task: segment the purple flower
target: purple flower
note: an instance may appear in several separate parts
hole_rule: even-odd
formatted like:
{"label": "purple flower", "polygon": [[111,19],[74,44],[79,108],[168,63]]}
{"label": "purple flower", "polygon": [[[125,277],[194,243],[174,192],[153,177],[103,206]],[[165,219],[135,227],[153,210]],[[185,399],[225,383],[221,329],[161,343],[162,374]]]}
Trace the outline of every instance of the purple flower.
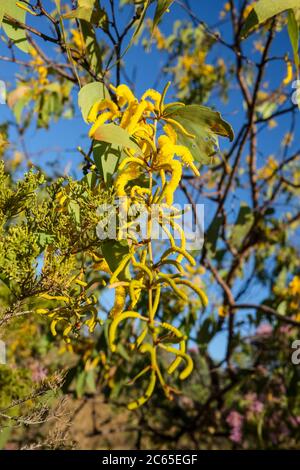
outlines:
{"label": "purple flower", "polygon": [[257,336],[270,336],[272,334],[273,330],[272,326],[269,324],[266,323],[262,324],[257,328],[256,333]]}
{"label": "purple flower", "polygon": [[240,443],[242,440],[242,429],[244,418],[240,413],[235,411],[231,411],[227,417],[226,421],[231,428],[230,436],[230,440],[236,443]]}
{"label": "purple flower", "polygon": [[41,365],[36,362],[32,364],[31,364],[30,368],[32,372],[32,380],[35,382],[40,382],[44,380],[47,376],[47,370],[41,366]]}
{"label": "purple flower", "polygon": [[259,414],[263,411],[264,405],[257,397],[257,394],[255,393],[248,393],[245,397],[246,399],[249,403],[249,411],[255,414]]}

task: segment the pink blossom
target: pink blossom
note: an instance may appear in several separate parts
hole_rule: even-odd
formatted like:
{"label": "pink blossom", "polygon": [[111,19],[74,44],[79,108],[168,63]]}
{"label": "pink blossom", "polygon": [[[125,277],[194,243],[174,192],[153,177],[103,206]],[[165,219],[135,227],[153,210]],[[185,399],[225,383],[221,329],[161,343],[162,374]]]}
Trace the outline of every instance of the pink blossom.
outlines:
{"label": "pink blossom", "polygon": [[272,326],[269,324],[266,323],[262,324],[257,328],[256,333],[257,336],[270,336],[272,334],[273,330]]}
{"label": "pink blossom", "polygon": [[231,441],[235,442],[236,443],[240,443],[242,440],[242,429],[244,418],[240,413],[235,411],[231,411],[227,417],[226,421],[229,425],[231,428],[230,437]]}

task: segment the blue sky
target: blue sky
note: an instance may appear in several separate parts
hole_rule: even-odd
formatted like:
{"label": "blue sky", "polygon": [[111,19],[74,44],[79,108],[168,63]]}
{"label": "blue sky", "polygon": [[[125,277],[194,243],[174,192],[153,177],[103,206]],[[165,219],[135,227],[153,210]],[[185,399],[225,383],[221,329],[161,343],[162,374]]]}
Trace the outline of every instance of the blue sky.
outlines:
{"label": "blue sky", "polygon": [[[46,157],[51,162],[56,162],[57,167],[75,176],[79,174],[78,167],[81,157],[76,151],[76,146],[81,145],[84,149],[88,144],[87,134],[88,128],[84,123],[77,106],[73,120],[62,120],[56,123],[52,123],[49,130],[37,129],[32,124],[25,138],[27,150],[33,155],[33,161],[38,163]],[[147,89],[152,87],[157,80],[164,58],[153,48],[147,53],[142,46],[133,46],[124,58],[126,62],[128,75],[131,76],[136,68],[135,84],[138,97]],[[237,132],[244,117],[244,111],[241,96],[234,82],[232,83],[227,104],[218,99],[207,103],[219,110]],[[281,144],[282,136],[288,129],[288,123],[283,116],[278,121],[278,126],[271,131],[263,132],[259,138],[260,152],[261,164],[269,154],[276,153]],[[190,3],[196,16],[210,25],[218,24],[219,20],[219,13],[224,1],[220,0],[191,0]],[[162,32],[166,34],[171,33],[174,20],[187,18],[186,14],[179,5],[174,4],[169,13],[165,14],[161,27]],[[270,88],[275,88],[282,80],[286,71],[278,61],[274,61],[269,65],[265,81],[270,83]],[[274,43],[271,54],[279,56],[286,54],[291,55],[291,50],[286,31],[279,33]],[[1,61],[0,79],[6,82],[9,90],[13,84],[16,65]],[[226,62],[234,60],[232,52],[220,45],[215,45],[209,57],[212,62],[218,57],[222,57]],[[226,337],[222,335],[211,348],[216,356],[221,357],[223,353]],[[238,213],[239,201],[244,195],[240,192],[233,196],[229,202],[234,213]],[[226,21],[219,29],[228,42],[232,42],[232,33]],[[0,108],[0,123],[12,117],[12,112],[3,104]],[[259,60],[259,53],[253,51],[248,40],[245,44],[245,52],[250,54],[252,60]],[[206,227],[211,217],[212,207],[206,203],[205,208]],[[128,20],[125,8],[118,18],[121,25]],[[254,285],[254,292],[257,301],[266,294],[263,290],[256,290]],[[12,131],[11,140],[17,148],[21,145],[16,138],[16,133]],[[1,40],[0,47],[0,55],[6,55],[7,51],[6,47]],[[220,144],[222,151],[229,146],[225,139],[221,139]],[[26,54],[17,51],[17,57],[22,60],[26,60]],[[40,157],[40,151],[47,147],[47,156]],[[164,88],[164,77],[159,84],[160,89]],[[35,19],[29,18],[30,24],[38,24]],[[54,4],[49,0],[45,0],[45,6]],[[106,0],[101,3],[106,7],[110,3]],[[169,99],[173,97],[170,88]],[[76,105],[76,94],[74,91],[74,101]],[[149,12],[153,16],[153,6]],[[50,50],[46,44],[46,52]],[[294,150],[298,142],[294,142]],[[42,41],[40,46],[45,47]]]}

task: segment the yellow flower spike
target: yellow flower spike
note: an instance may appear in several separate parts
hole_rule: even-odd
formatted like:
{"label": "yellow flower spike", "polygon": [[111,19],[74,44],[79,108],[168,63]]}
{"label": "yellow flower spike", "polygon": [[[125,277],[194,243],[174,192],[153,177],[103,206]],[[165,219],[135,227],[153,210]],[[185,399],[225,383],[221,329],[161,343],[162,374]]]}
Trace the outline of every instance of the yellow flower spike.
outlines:
{"label": "yellow flower spike", "polygon": [[178,257],[177,260],[164,260],[159,262],[159,265],[160,267],[166,265],[172,265],[176,267],[181,274],[184,274],[185,272],[183,268],[180,263],[179,261],[178,263]]}
{"label": "yellow flower spike", "polygon": [[192,373],[194,365],[193,362],[192,358],[188,355],[175,348],[168,346],[163,345],[165,344],[159,343],[159,347],[185,360],[186,364],[186,365],[185,369],[181,372],[179,376],[180,380],[184,380]]}
{"label": "yellow flower spike", "polygon": [[177,140],[177,134],[173,127],[169,124],[165,124],[167,125],[164,125],[163,129],[166,135],[165,137],[169,138],[170,143],[172,144],[176,144]]}
{"label": "yellow flower spike", "polygon": [[159,110],[160,103],[162,98],[162,95],[157,91],[153,89],[148,89],[143,95],[141,99],[142,102],[148,98],[151,99],[154,103],[155,109]]}
{"label": "yellow flower spike", "polygon": [[[167,217],[178,218],[180,218],[186,211],[185,209],[181,210],[178,209],[173,206],[171,207],[172,211],[171,209],[170,211],[170,206],[164,203],[161,203],[161,208],[164,209],[164,208],[167,209]],[[162,214],[164,215],[164,211],[162,209]]]}
{"label": "yellow flower spike", "polygon": [[286,76],[283,81],[283,85],[287,85],[292,81],[293,77],[293,66],[291,61],[287,61],[287,71]]}
{"label": "yellow flower spike", "polygon": [[[131,306],[134,307],[138,301],[138,294],[136,294],[136,290],[138,290],[140,291],[141,289],[139,281],[132,279],[129,284],[129,293],[131,301]],[[139,287],[136,287],[137,286]]]}
{"label": "yellow flower spike", "polygon": [[[169,375],[172,375],[177,369],[181,363],[182,361],[182,357],[179,355],[177,355],[176,359],[170,364],[167,371]],[[179,347],[180,345],[179,351],[183,353],[185,353],[186,348],[185,343],[184,341],[181,341]]]}
{"label": "yellow flower spike", "polygon": [[147,335],[148,331],[148,327],[145,327],[142,331],[140,335],[138,337],[135,343],[135,346],[138,350],[142,344]]}
{"label": "yellow flower spike", "polygon": [[159,224],[168,237],[169,241],[171,245],[171,247],[176,247],[175,239],[174,238],[166,224],[163,222],[165,221],[159,220]]}
{"label": "yellow flower spike", "polygon": [[134,113],[131,117],[129,125],[127,126],[127,130],[129,134],[133,134],[135,131],[137,127],[138,123],[142,117],[144,112],[145,111],[147,107],[147,103],[143,101],[140,103],[139,103]]}
{"label": "yellow flower spike", "polygon": [[[156,147],[152,139],[143,133],[140,137],[141,140],[148,144],[150,149],[151,149],[154,154],[156,153]],[[138,128],[134,133],[135,137],[139,137],[140,132]]]}
{"label": "yellow flower spike", "polygon": [[208,300],[207,296],[203,290],[201,289],[196,285],[191,282],[192,281],[181,279],[179,279],[175,281],[177,282],[175,283],[185,285],[189,287],[196,292],[199,296],[201,300],[203,307],[206,307],[208,304]]}
{"label": "yellow flower spike", "polygon": [[144,264],[137,262],[133,261],[132,265],[137,268],[138,268],[144,272],[148,277],[151,284],[153,281],[153,274],[151,270]]}
{"label": "yellow flower spike", "polygon": [[126,193],[125,188],[128,183],[133,180],[138,178],[140,176],[141,172],[139,165],[136,163],[130,163],[127,167],[126,169],[121,172],[120,173],[117,178],[114,185],[116,190],[116,195],[119,196],[126,196]]}
{"label": "yellow flower spike", "polygon": [[162,256],[162,260],[169,256],[170,255],[174,254],[174,252],[180,253],[181,254],[188,260],[191,265],[192,266],[196,266],[196,262],[194,258],[186,251],[176,246],[171,248],[170,248],[165,251]]}
{"label": "yellow flower spike", "polygon": [[143,396],[132,402],[127,405],[129,406],[127,406],[129,410],[133,410],[138,408],[147,402],[151,397],[153,393],[155,387],[156,381],[156,373],[152,370],[149,383],[147,388]]}
{"label": "yellow flower spike", "polygon": [[68,297],[64,296],[55,296],[45,293],[41,293],[43,294],[38,294],[38,297],[48,300],[54,300],[63,301],[67,303],[71,302],[70,301],[70,299]]}
{"label": "yellow flower spike", "polygon": [[151,195],[151,190],[148,188],[141,187],[137,185],[136,185],[132,187],[130,194],[131,198],[134,198],[136,194],[140,196],[143,196],[144,194],[149,195]]}
{"label": "yellow flower spike", "polygon": [[100,360],[100,357],[97,357],[93,359],[91,363],[91,369],[97,368],[96,367],[98,364]]}
{"label": "yellow flower spike", "polygon": [[118,169],[120,173],[122,171],[123,171],[126,166],[132,163],[136,166],[141,165],[139,166],[147,168],[147,166],[142,158],[138,156],[134,157],[135,156],[127,156],[129,157],[125,157],[120,164]]}
{"label": "yellow flower spike", "polygon": [[59,320],[57,319],[53,319],[50,325],[50,330],[53,336],[56,336],[57,335],[56,326]]}
{"label": "yellow flower spike", "polygon": [[182,167],[179,161],[174,160],[164,166],[171,169],[171,178],[164,191],[164,194],[166,199],[166,203],[170,206],[173,204],[174,194],[181,180],[182,174]]}
{"label": "yellow flower spike", "polygon": [[145,317],[144,317],[137,312],[133,311],[126,311],[119,315],[114,318],[109,328],[109,346],[112,352],[116,351],[115,339],[117,327],[118,327],[119,323],[129,318],[139,319],[144,321],[148,321],[149,320]]}
{"label": "yellow flower spike", "polygon": [[162,273],[158,273],[158,275],[161,279],[158,280],[158,282],[165,282],[170,285],[170,286],[177,295],[179,297],[186,302],[188,301],[188,298],[186,294],[179,289],[173,279],[168,275]]}
{"label": "yellow flower spike", "polygon": [[136,99],[135,101],[130,103],[127,108],[123,114],[123,115],[120,122],[120,127],[124,128],[125,129],[129,126],[131,118],[131,117],[136,111],[138,105],[138,101]]}
{"label": "yellow flower spike", "polygon": [[98,128],[99,127],[104,124],[113,117],[113,113],[111,111],[107,111],[107,112],[102,113],[96,120],[92,127],[91,128],[88,135],[92,140]]}
{"label": "yellow flower spike", "polygon": [[110,280],[110,284],[112,284],[116,281],[118,276],[126,267],[132,257],[132,256],[131,252],[130,254],[126,255],[121,262],[117,268],[112,275],[111,279]]}
{"label": "yellow flower spike", "polygon": [[200,176],[199,170],[196,168],[193,162],[193,157],[191,153],[187,147],[179,145],[175,145],[177,146],[174,146],[174,153],[181,158],[185,165],[186,165],[191,168],[194,173],[196,176]]}
{"label": "yellow flower spike", "polygon": [[74,282],[79,285],[83,287],[86,287],[88,284],[84,281],[79,280],[81,279],[76,279]]}
{"label": "yellow flower spike", "polygon": [[17,6],[22,9],[34,16],[37,16],[37,13],[33,11],[27,6],[20,2],[16,2],[16,6]]}
{"label": "yellow flower spike", "polygon": [[89,113],[87,118],[88,122],[94,122],[97,120],[97,116],[100,111],[109,111],[116,117],[120,116],[119,115],[119,110],[117,106],[113,101],[108,99],[104,99],[94,103]]}
{"label": "yellow flower spike", "polygon": [[110,316],[113,317],[120,314],[124,310],[126,297],[126,289],[122,286],[117,286],[115,290],[115,298],[113,307],[110,312]]}
{"label": "yellow flower spike", "polygon": [[174,238],[171,233],[167,226],[166,226],[160,221],[159,220],[159,224],[168,237],[171,245],[171,247],[175,247],[176,246]]}
{"label": "yellow flower spike", "polygon": [[135,101],[136,101],[136,99],[132,92],[127,85],[123,84],[122,84],[117,87],[112,86],[111,84],[110,87],[115,93],[117,97],[118,102],[121,107],[125,105],[125,104],[129,104]]}
{"label": "yellow flower spike", "polygon": [[92,333],[94,330],[96,326],[96,322],[94,318],[93,317],[85,321],[85,325],[89,328],[89,332]]}
{"label": "yellow flower spike", "polygon": [[164,322],[160,324],[161,327],[166,329],[172,332],[176,337],[180,339],[185,340],[187,339],[186,336],[184,336],[180,330],[174,326],[168,323]]}
{"label": "yellow flower spike", "polygon": [[[170,223],[173,229],[177,231],[180,235],[181,241],[181,247],[179,247],[183,250],[185,250],[186,244],[186,238],[184,232],[184,231],[181,226],[182,225],[177,224],[174,220],[170,218]],[[183,255],[181,254],[180,253],[177,257],[177,262],[181,262],[183,258]]]}
{"label": "yellow flower spike", "polygon": [[68,325],[63,331],[63,336],[65,340],[67,336],[68,336],[72,329],[72,325]]}
{"label": "yellow flower spike", "polygon": [[174,127],[178,128],[179,131],[183,134],[188,137],[194,138],[196,137],[195,135],[190,133],[177,121],[171,118],[167,117],[163,117],[163,118],[166,122],[170,124]]}
{"label": "yellow flower spike", "polygon": [[45,309],[42,308],[38,309],[36,311],[37,314],[47,314],[49,313],[49,309]]}
{"label": "yellow flower spike", "polygon": [[159,305],[161,291],[161,287],[162,286],[158,285],[156,291],[154,300],[152,308],[152,312],[153,318],[154,320],[154,317],[157,312]]}

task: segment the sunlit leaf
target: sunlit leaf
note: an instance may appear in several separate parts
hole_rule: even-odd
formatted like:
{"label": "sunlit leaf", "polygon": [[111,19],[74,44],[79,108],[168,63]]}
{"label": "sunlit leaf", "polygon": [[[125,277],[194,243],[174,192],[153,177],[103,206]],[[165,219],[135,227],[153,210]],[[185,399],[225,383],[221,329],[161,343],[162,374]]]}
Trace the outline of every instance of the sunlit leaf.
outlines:
{"label": "sunlit leaf", "polygon": [[157,0],[157,4],[154,16],[153,25],[153,29],[155,28],[161,19],[165,12],[167,12],[169,8],[174,1],[175,0]]}
{"label": "sunlit leaf", "polygon": [[293,9],[299,6],[299,0],[260,0],[254,4],[253,9],[248,16],[244,25],[241,32],[242,36],[246,37],[253,28],[263,23],[269,19],[289,9]]}
{"label": "sunlit leaf", "polygon": [[88,84],[81,88],[78,95],[78,103],[84,120],[87,122],[87,117],[92,106],[96,102],[105,98],[109,97],[108,91],[104,84],[100,82],[93,82]]}
{"label": "sunlit leaf", "polygon": [[228,137],[231,141],[234,136],[231,126],[224,120],[219,113],[207,107],[198,105],[179,106],[175,105],[166,109],[164,117],[173,119],[178,122],[191,134],[195,136],[195,138],[190,137],[181,132],[177,127],[175,129],[178,136],[178,143],[188,147],[196,160],[204,164],[211,163],[211,159],[217,152],[219,148],[218,141],[218,136]]}
{"label": "sunlit leaf", "polygon": [[[19,49],[26,53],[29,51],[29,46],[26,35],[26,31],[21,27],[14,24],[4,16],[3,23],[3,29],[7,35],[14,43]],[[6,14],[13,18],[19,22],[25,24],[26,20],[26,11],[20,8],[12,1],[6,1],[3,6],[5,14]]]}
{"label": "sunlit leaf", "polygon": [[140,153],[141,151],[138,145],[134,141],[131,137],[126,130],[112,123],[108,124],[105,124],[98,127],[94,134],[94,139],[100,141],[113,144],[132,149]]}
{"label": "sunlit leaf", "polygon": [[299,67],[299,57],[298,53],[299,47],[299,27],[295,14],[293,10],[289,10],[288,17],[288,31],[290,39],[291,44],[293,49],[295,63],[297,68]]}

